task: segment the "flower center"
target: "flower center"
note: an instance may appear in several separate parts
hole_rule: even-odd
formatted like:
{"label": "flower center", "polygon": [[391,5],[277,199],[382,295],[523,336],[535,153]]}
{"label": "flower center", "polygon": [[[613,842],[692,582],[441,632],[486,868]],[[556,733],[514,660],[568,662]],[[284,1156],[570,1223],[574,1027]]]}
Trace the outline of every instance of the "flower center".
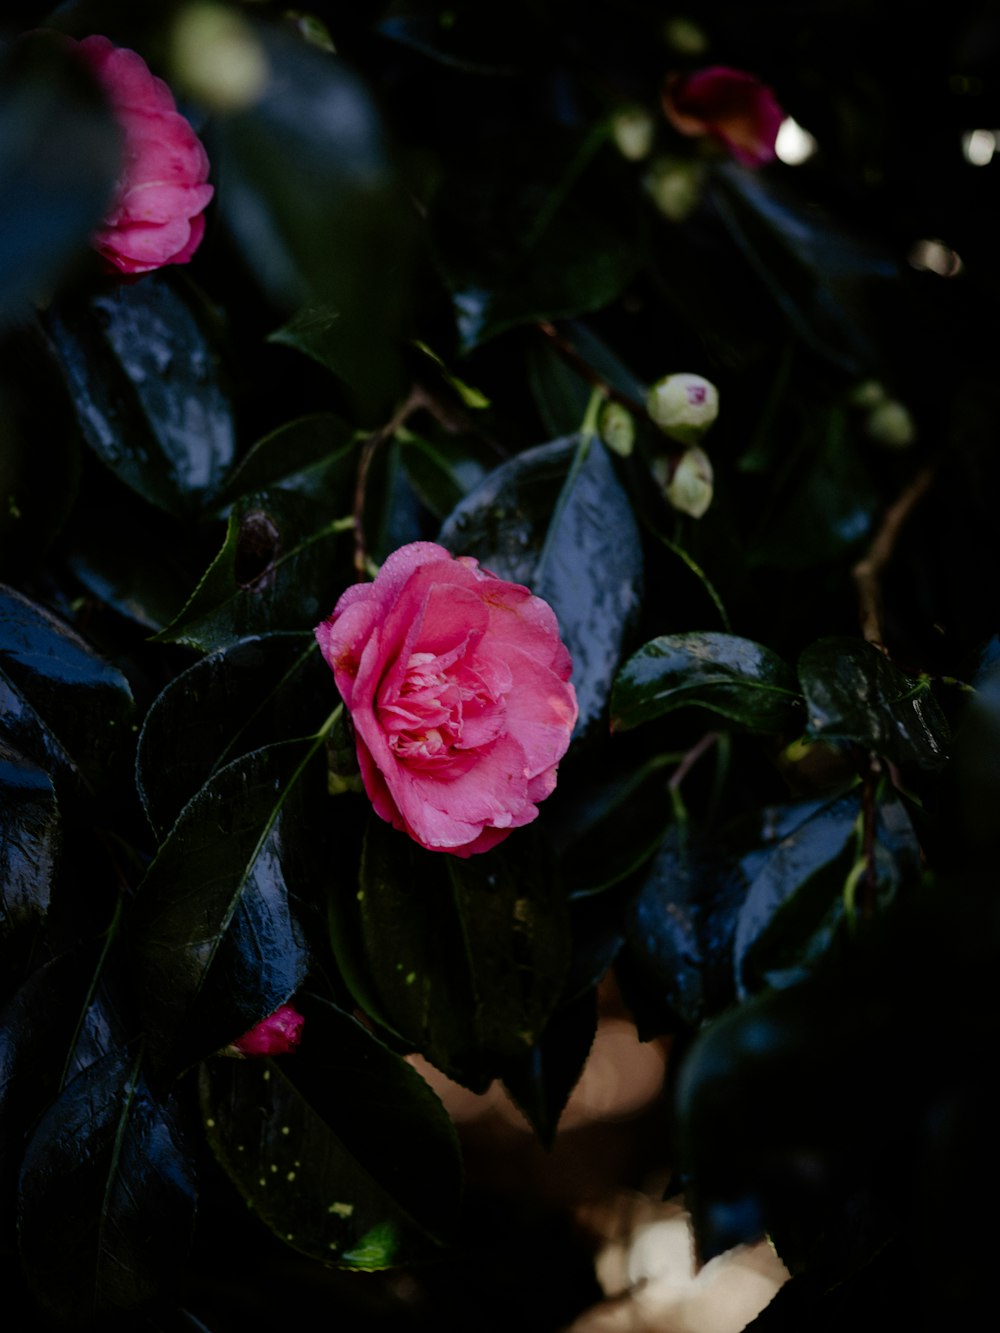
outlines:
{"label": "flower center", "polygon": [[395,758],[408,767],[431,772],[452,771],[457,764],[464,769],[473,762],[475,752],[492,742],[503,731],[505,708],[503,696],[510,683],[495,673],[489,673],[470,659],[467,643],[441,656],[426,652],[411,653],[401,682],[396,689],[381,689],[377,707],[379,721]]}

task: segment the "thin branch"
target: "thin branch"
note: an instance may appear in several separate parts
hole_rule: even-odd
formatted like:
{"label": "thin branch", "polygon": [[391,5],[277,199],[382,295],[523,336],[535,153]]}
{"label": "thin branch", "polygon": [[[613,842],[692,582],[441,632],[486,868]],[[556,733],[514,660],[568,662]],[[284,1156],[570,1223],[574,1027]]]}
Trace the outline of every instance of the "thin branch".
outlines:
{"label": "thin branch", "polygon": [[365,442],[357,470],[353,509],[354,535],[354,566],[359,575],[365,576],[368,572],[368,555],[364,534],[363,515],[368,477],[371,465],[379,446],[392,437],[417,409],[431,405],[428,396],[420,384],[414,384],[407,397],[387,424],[371,434]]}
{"label": "thin branch", "polygon": [[887,650],[883,640],[881,578],[890,561],[905,523],[932,483],[935,473],[935,464],[926,464],[914,477],[885,513],[881,524],[866,554],[853,568],[852,575],[857,588],[861,629],[865,640],[887,655]]}
{"label": "thin branch", "polygon": [[633,413],[641,417],[645,416],[646,406],[617,389],[591,366],[570,341],[549,321],[537,321],[537,327],[551,342],[562,358],[577,371],[590,386],[599,390],[608,398],[617,401]]}

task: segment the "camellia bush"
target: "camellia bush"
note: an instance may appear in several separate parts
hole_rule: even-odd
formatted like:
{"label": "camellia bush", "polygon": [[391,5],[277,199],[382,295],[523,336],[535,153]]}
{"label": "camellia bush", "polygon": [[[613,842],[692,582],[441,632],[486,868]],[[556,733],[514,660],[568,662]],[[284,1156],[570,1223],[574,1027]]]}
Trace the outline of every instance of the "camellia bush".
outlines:
{"label": "camellia bush", "polygon": [[[700,1260],[767,1236],[792,1276],[753,1325],[764,1333],[841,1329],[871,1313],[905,1328],[960,1327],[988,1298],[995,1239],[1000,752],[997,303],[998,28],[990,6],[958,3],[930,20],[878,4],[648,3],[311,3],[24,1],[4,8],[0,76],[0,1261],[13,1328],[562,1328],[600,1294],[525,1212],[464,1197],[461,1141],[412,1055],[474,1093],[499,1080],[549,1147],[595,1036],[598,985],[611,976],[643,1040],[669,1038],[670,1069],[658,1151],[691,1212]],[[393,1275],[420,1273],[426,1300],[391,1300]]]}

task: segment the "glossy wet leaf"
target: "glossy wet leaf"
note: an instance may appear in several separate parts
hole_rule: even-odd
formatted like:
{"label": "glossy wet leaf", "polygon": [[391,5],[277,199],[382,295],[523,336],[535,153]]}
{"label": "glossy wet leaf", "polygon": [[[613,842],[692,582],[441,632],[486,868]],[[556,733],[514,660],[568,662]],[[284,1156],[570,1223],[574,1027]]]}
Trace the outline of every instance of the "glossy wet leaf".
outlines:
{"label": "glossy wet leaf", "polygon": [[90,648],[70,627],[14,590],[0,587],[0,733],[32,762],[58,778],[79,773],[88,784],[97,785],[116,749],[127,740],[127,728],[132,710],[132,693],[124,675]]}
{"label": "glossy wet leaf", "polygon": [[53,288],[73,259],[87,255],[90,233],[99,222],[114,186],[120,156],[120,136],[91,79],[59,44],[38,33],[28,40],[0,46],[0,237],[0,326],[29,315],[32,302]]}
{"label": "glossy wet leaf", "polygon": [[52,306],[44,317],[44,326],[88,444],[117,477],[152,504],[181,519],[197,516],[209,503],[234,458],[236,440],[232,406],[220,363],[220,333],[195,289],[163,274],[146,274],[141,283],[115,285],[81,301]]}
{"label": "glossy wet leaf", "polygon": [[628,905],[625,917],[625,944],[616,966],[623,990],[639,1032],[644,1039],[681,1028],[694,1029],[726,1006],[732,999],[731,965],[733,920],[742,885],[707,842],[673,828],[667,833],[636,896]]}
{"label": "glossy wet leaf", "polygon": [[860,639],[833,636],[810,645],[799,658],[798,671],[806,702],[807,724],[812,733],[824,739],[853,741],[900,765],[929,769],[939,769],[945,762],[950,741],[950,729],[925,677],[908,677],[873,646]]}
{"label": "glossy wet leaf", "polygon": [[490,473],[451,514],[441,529],[440,541],[456,554],[471,554],[499,576],[525,585],[552,606],[573,661],[573,680],[579,707],[578,735],[594,725],[603,713],[627,633],[639,605],[643,578],[643,561],[637,524],[628,498],[617,477],[606,449],[599,441],[575,436],[530,449]]}
{"label": "glossy wet leaf", "polygon": [[305,783],[322,782],[321,744],[312,740],[270,746],[235,760],[219,770],[185,806],[138,889],[129,922],[130,949],[136,975],[141,982],[148,1027],[165,1059],[185,1064],[238,1038],[288,999],[304,979],[309,957],[292,899],[310,891],[317,868],[310,857],[324,846],[319,832],[312,844],[302,834],[300,822]]}
{"label": "glossy wet leaf", "polygon": [[202,1066],[200,1086],[208,1140],[219,1162],[260,1219],[287,1245],[325,1264],[360,1269],[383,1268],[430,1256],[435,1242],[453,1231],[458,1219],[462,1174],[455,1132],[441,1103],[416,1071],[352,1018],[317,998],[302,1005],[305,1017],[301,1046],[288,1057],[246,1062],[212,1060]]}
{"label": "glossy wet leaf", "polygon": [[516,835],[490,852],[463,859],[426,851],[373,816],[366,832],[359,887],[337,876],[329,889],[333,948],[360,1004],[458,1082],[481,1092],[506,1060],[523,1055],[538,1040],[560,996],[569,951],[567,905],[532,847],[530,834]]}
{"label": "glossy wet leaf", "polygon": [[232,509],[223,546],[176,618],[158,637],[208,652],[251,636],[281,631],[309,632],[330,613],[350,569],[350,523],[309,497],[274,489],[263,494],[241,498]]}
{"label": "glossy wet leaf", "polygon": [[60,815],[51,778],[0,740],[0,939],[5,938],[22,925],[43,920],[48,910],[60,851]]}
{"label": "glossy wet leaf", "polygon": [[137,749],[137,786],[150,823],[162,839],[187,803],[220,767],[265,743],[315,733],[329,711],[329,674],[310,635],[278,634],[248,639],[209,654],[176,676],[157,698],[147,713]]}
{"label": "glossy wet leaf", "polygon": [[28,1147],[20,1181],[19,1240],[24,1273],[36,1299],[50,1316],[75,1326],[136,1308],[158,1295],[166,1283],[175,1283],[189,1243],[195,1212],[195,1181],[172,1101],[152,1092],[135,1052],[117,1051],[91,1067],[70,1083],[41,1119]]}
{"label": "glossy wet leaf", "polygon": [[923,873],[922,853],[911,821],[901,800],[884,797],[872,803],[871,866],[864,861],[862,797],[857,789],[810,810],[802,808],[797,822],[772,847],[744,858],[744,867],[752,870],[746,896],[735,922],[734,958],[738,991],[742,997],[766,986],[785,987],[803,980],[815,969],[829,966],[838,952],[847,948],[851,939],[885,914],[900,893],[917,893]]}
{"label": "glossy wet leaf", "polygon": [[612,723],[614,730],[624,730],[683,707],[695,705],[714,712],[743,728],[754,731],[779,732],[795,728],[799,698],[791,671],[777,654],[760,644],[729,634],[715,632],[664,635],[650,641],[629,659],[617,676],[612,697]]}

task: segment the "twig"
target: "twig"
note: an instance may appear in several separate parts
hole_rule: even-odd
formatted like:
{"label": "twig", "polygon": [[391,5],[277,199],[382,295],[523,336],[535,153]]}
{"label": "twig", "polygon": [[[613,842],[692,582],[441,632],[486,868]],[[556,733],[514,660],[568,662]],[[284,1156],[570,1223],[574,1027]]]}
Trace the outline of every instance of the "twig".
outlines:
{"label": "twig", "polygon": [[620,403],[633,413],[643,417],[646,412],[645,406],[616,388],[596,371],[569,340],[549,321],[537,321],[537,327],[552,343],[564,360],[574,368],[589,385],[600,390],[607,397]]}
{"label": "twig", "polygon": [[860,625],[865,640],[887,655],[887,650],[883,640],[882,619],[881,577],[893,554],[903,526],[932,483],[936,470],[934,464],[926,464],[914,477],[885,513],[881,524],[866,554],[853,568],[852,575],[858,591]]}
{"label": "twig", "polygon": [[702,756],[719,740],[720,733],[713,731],[707,733],[693,746],[686,753],[669,780],[668,787],[672,792],[677,790],[688,773]]}
{"label": "twig", "polygon": [[368,476],[375,453],[381,444],[392,437],[417,409],[430,406],[429,398],[421,384],[414,384],[407,397],[387,424],[371,434],[365,442],[358,465],[353,506],[354,536],[354,563],[356,571],[363,576],[368,573],[368,556],[364,534],[363,516]]}

